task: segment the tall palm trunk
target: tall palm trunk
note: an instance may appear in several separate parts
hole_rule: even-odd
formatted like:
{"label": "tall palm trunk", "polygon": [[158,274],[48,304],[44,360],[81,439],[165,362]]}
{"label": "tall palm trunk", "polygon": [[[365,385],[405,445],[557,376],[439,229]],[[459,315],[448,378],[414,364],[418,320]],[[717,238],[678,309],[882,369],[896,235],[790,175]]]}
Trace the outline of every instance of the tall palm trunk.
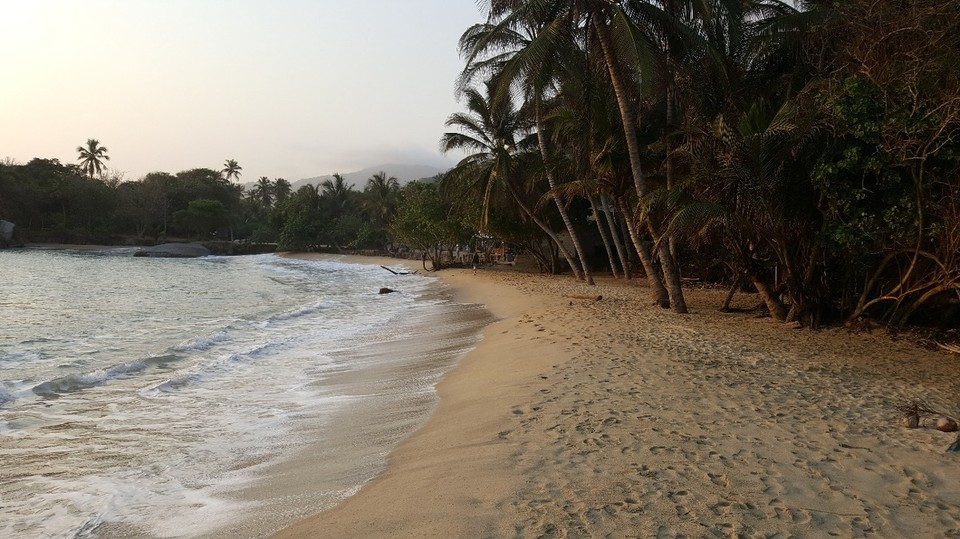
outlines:
{"label": "tall palm trunk", "polygon": [[619,278],[619,274],[618,269],[607,233],[606,234],[604,223],[602,222],[598,212],[595,197],[589,195],[588,199],[591,207],[591,212],[604,245],[613,278]]}
{"label": "tall palm trunk", "polygon": [[671,305],[675,313],[684,314],[688,313],[688,311],[682,291],[679,271],[674,258],[670,250],[670,241],[662,242],[658,252],[660,257],[662,270],[666,283]]}
{"label": "tall palm trunk", "polygon": [[[663,246],[660,250],[660,256],[665,279],[670,296],[671,304],[675,312],[683,314],[688,312],[682,290],[679,267],[675,256],[676,248],[674,235],[669,235],[665,242],[661,242]],[[672,144],[672,137],[668,134],[666,138],[666,154],[665,159],[667,190],[671,189],[673,185]],[[667,103],[666,120],[668,129],[672,129],[674,111],[673,104],[673,91],[668,87],[666,94]]]}
{"label": "tall palm trunk", "polygon": [[669,295],[664,285],[662,279],[654,263],[650,252],[642,243],[633,220],[628,216],[632,215],[626,211],[626,206],[622,198],[617,200],[620,210],[625,217],[628,232],[646,274],[655,302],[663,308],[670,308]]}
{"label": "tall palm trunk", "polygon": [[638,197],[643,198],[647,192],[645,179],[642,173],[639,144],[636,137],[634,119],[636,115],[633,104],[627,92],[618,63],[614,57],[612,40],[602,14],[597,12],[592,15],[593,24],[596,30],[618,106],[625,138],[634,186]]}
{"label": "tall palm trunk", "polygon": [[[593,13],[592,20],[600,43],[619,109],[626,142],[634,186],[639,199],[644,199],[648,192],[641,164],[639,143],[636,137],[635,124],[636,112],[626,87],[619,65],[614,55],[612,39],[602,13],[598,10]],[[679,278],[672,260],[663,260],[662,254],[663,269],[667,282],[671,283],[672,294],[667,294],[668,300],[676,312],[687,312],[679,284]],[[653,288],[664,288],[658,274],[649,272],[644,257],[652,260],[652,254],[641,247],[638,242],[635,227],[631,227],[631,236],[644,264],[648,280]],[[679,304],[675,302],[676,298],[680,300]],[[658,283],[654,283],[654,278]]]}
{"label": "tall palm trunk", "polygon": [[[574,268],[575,273],[578,279],[585,279],[588,285],[595,285],[590,268],[580,241],[571,221],[568,213],[559,196],[555,194],[552,197],[554,201],[577,253],[582,270],[582,274]],[[545,166],[548,183],[551,190],[556,189],[556,183],[550,163],[545,140],[545,133],[540,104],[539,95],[535,107],[535,118],[537,130],[537,138],[540,152]]]}
{"label": "tall palm trunk", "polygon": [[618,229],[619,224],[613,214],[612,208],[606,195],[601,194],[600,198],[607,225],[609,229],[611,237],[616,249],[625,278],[629,280],[632,278],[631,266],[631,262],[626,252],[624,242],[621,238]]}

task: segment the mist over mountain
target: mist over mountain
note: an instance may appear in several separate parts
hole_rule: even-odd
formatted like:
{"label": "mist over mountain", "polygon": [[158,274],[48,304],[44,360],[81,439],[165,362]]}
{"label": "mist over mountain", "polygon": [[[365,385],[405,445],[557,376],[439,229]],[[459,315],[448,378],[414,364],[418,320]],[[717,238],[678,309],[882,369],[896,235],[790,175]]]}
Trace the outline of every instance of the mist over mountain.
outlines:
{"label": "mist over mountain", "polygon": [[[370,177],[381,171],[385,172],[388,178],[396,177],[402,186],[411,181],[432,177],[446,171],[433,166],[425,165],[391,164],[382,164],[347,173],[340,173],[348,185],[353,185],[355,190],[362,190]],[[306,185],[316,185],[328,179],[332,180],[334,176],[331,174],[300,179],[291,182],[292,192],[296,192],[300,188]],[[244,186],[246,191],[252,190],[257,182],[245,182]]]}

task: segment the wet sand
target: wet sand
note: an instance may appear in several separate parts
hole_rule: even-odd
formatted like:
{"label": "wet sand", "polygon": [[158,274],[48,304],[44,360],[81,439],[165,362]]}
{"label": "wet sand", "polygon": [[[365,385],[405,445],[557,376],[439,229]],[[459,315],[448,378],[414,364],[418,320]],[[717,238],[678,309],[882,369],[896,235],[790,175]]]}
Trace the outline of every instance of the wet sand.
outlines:
{"label": "wet sand", "polygon": [[[392,452],[386,470],[343,503],[283,530],[274,537],[788,537],[932,537],[960,535],[960,483],[956,478],[960,454],[943,452],[957,435],[934,430],[930,418],[920,430],[899,427],[897,405],[916,398],[957,416],[960,381],[956,373],[959,356],[927,351],[881,334],[795,330],[749,313],[717,313],[724,291],[688,290],[691,315],[681,316],[648,305],[646,289],[606,278],[596,287],[587,287],[569,278],[489,270],[448,270],[438,274],[465,301],[485,304],[499,320],[485,328],[483,341],[439,384],[440,403],[427,423]],[[743,294],[736,299],[741,308],[757,304],[757,298]],[[574,297],[603,295],[599,301]]]}

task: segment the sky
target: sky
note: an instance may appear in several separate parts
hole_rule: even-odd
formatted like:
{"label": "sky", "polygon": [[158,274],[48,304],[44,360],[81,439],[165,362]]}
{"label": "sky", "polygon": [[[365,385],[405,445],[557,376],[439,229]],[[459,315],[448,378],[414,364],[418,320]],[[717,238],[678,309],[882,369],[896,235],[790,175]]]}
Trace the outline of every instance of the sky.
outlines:
{"label": "sky", "polygon": [[37,156],[75,164],[77,147],[93,137],[109,150],[108,168],[133,181],[152,171],[176,172],[200,166],[220,170],[227,159],[236,159],[243,168],[241,181],[254,181],[260,177],[298,179],[390,163],[452,167],[459,155],[443,156],[438,149],[446,118],[462,108],[455,97],[455,81],[463,65],[457,50],[458,37],[471,25],[484,20],[484,11],[471,0],[0,0],[0,157],[24,163]]}

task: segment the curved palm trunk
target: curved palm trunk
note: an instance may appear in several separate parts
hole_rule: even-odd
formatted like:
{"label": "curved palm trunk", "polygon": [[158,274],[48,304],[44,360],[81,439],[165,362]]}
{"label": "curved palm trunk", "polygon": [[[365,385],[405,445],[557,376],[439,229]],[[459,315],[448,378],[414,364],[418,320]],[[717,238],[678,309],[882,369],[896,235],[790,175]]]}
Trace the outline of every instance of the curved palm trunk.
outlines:
{"label": "curved palm trunk", "polygon": [[606,251],[611,271],[614,278],[619,278],[618,268],[611,248],[610,241],[606,233],[604,225],[598,213],[596,206],[596,201],[593,196],[589,196],[588,199],[590,203],[592,214]]}
{"label": "curved palm trunk", "polygon": [[637,195],[642,198],[648,192],[642,172],[639,145],[636,137],[634,119],[636,115],[633,104],[627,92],[618,64],[613,55],[613,47],[608,28],[602,20],[604,18],[601,13],[594,12],[592,19],[602,50],[618,106],[627,147],[633,181]]}
{"label": "curved palm trunk", "polygon": [[[636,112],[627,90],[617,61],[613,53],[613,47],[609,30],[600,13],[595,12],[592,19],[601,47],[619,109],[624,132],[635,190],[639,198],[643,199],[648,191],[642,171],[639,144],[636,137],[635,124]],[[666,300],[672,303],[676,312],[686,312],[679,277],[668,248],[661,251],[663,272],[667,282],[671,283],[671,292]],[[637,243],[635,230],[631,230],[631,237],[634,241],[652,287],[663,288],[663,284],[656,273],[650,273],[644,258],[652,259],[652,255]],[[681,300],[679,305],[670,300]],[[654,278],[659,283],[653,283]],[[666,258],[662,255],[666,252]]]}
{"label": "curved palm trunk", "polygon": [[[591,272],[578,236],[569,217],[568,213],[558,195],[552,196],[558,210],[577,253],[582,271],[578,271],[574,266],[574,271],[578,279],[585,280],[590,286],[595,284]],[[535,119],[537,127],[537,138],[541,156],[544,162],[548,183],[551,190],[556,189],[556,182],[549,162],[546,144],[544,137],[544,127],[538,98],[535,114]]]}
{"label": "curved palm trunk", "polygon": [[681,286],[680,274],[673,255],[670,248],[670,241],[663,243],[659,251],[664,279],[667,284],[667,288],[671,306],[674,311],[679,314],[686,314],[688,312]]}
{"label": "curved palm trunk", "polygon": [[[577,268],[569,253],[564,247],[558,236],[540,219],[535,215],[533,211],[522,199],[514,186],[509,182],[505,182],[511,195],[522,211],[528,215],[554,242],[559,251],[573,271],[577,273]],[[578,273],[578,279],[582,279]]]}
{"label": "curved palm trunk", "polygon": [[787,309],[783,302],[776,295],[765,280],[759,277],[755,272],[751,271],[750,276],[751,280],[768,309],[771,316],[778,321],[785,321],[787,316]]}
{"label": "curved palm trunk", "polygon": [[601,194],[600,198],[611,237],[616,249],[625,278],[629,280],[632,279],[631,267],[631,263],[625,251],[625,247],[618,230],[619,224],[613,214],[612,208],[606,195]]}
{"label": "curved palm trunk", "polygon": [[[671,234],[665,241],[666,249],[661,249],[660,254],[665,280],[668,286],[672,306],[675,312],[685,315],[688,311],[682,290],[679,266],[676,260],[676,246],[675,237]],[[673,187],[672,140],[668,133],[666,144],[667,150],[665,159],[667,190]],[[672,125],[674,113],[673,93],[669,86],[666,93],[667,104],[666,119],[668,129],[672,129]]]}
{"label": "curved palm trunk", "polygon": [[645,248],[640,240],[637,230],[629,216],[622,198],[617,201],[620,209],[624,216],[629,235],[638,254],[656,303],[664,308],[670,308],[669,296],[658,271],[654,264],[650,251]]}
{"label": "curved palm trunk", "polygon": [[672,309],[679,314],[686,314],[688,311],[682,291],[679,273],[675,260],[670,251],[670,246],[669,241],[664,241],[658,237],[652,223],[648,221],[648,229],[655,242],[659,243],[658,254],[661,262],[661,266]]}

